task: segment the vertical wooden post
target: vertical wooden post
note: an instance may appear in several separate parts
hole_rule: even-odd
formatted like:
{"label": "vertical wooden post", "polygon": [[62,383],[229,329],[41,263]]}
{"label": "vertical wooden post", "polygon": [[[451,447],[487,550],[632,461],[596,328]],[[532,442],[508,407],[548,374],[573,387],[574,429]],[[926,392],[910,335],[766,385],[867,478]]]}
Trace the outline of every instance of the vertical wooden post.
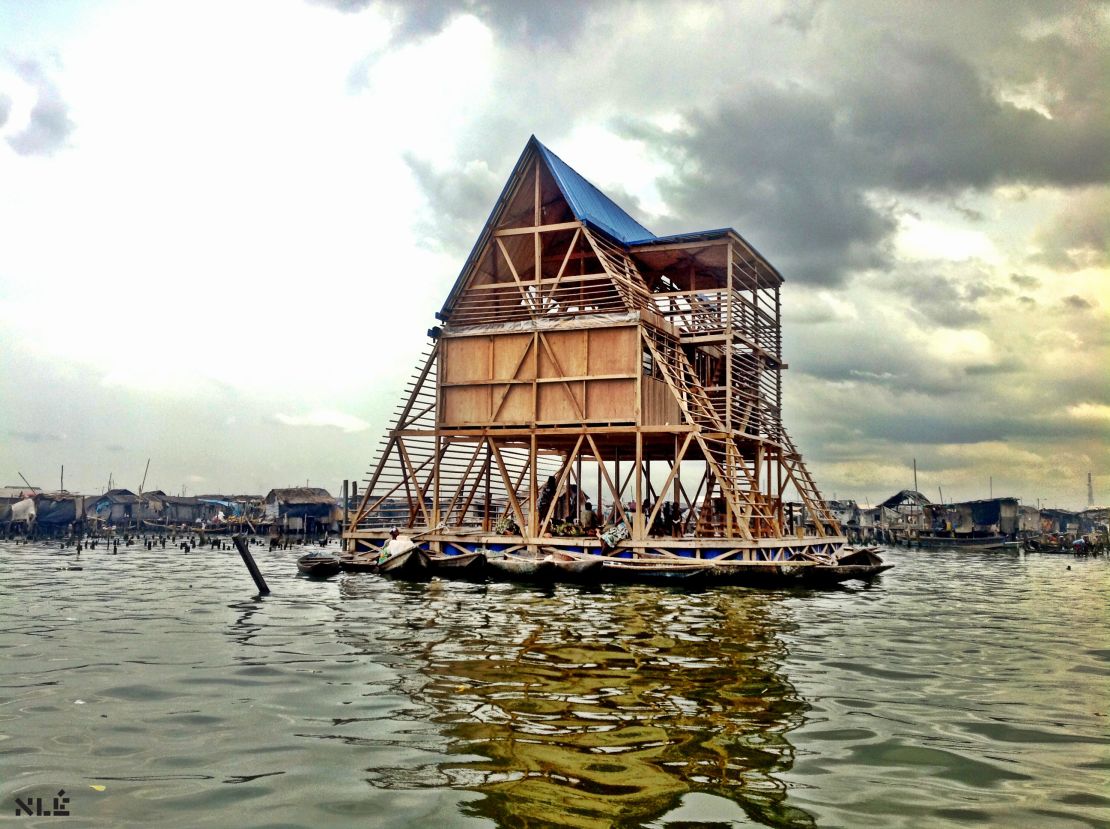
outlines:
{"label": "vertical wooden post", "polygon": [[[348,519],[349,491],[349,480],[345,479],[342,486],[343,500],[343,533],[347,530]],[[342,539],[342,531],[340,536]]]}
{"label": "vertical wooden post", "polygon": [[[681,469],[675,473],[673,485],[672,516],[676,516],[679,504],[681,486],[680,478],[681,476]],[[679,440],[677,434],[674,437],[674,452],[672,456],[674,465],[679,465],[681,462],[678,457],[679,453]],[[674,536],[674,523],[670,529],[670,535]]]}
{"label": "vertical wooden post", "polygon": [[527,517],[528,523],[528,534],[530,538],[534,538],[538,535],[539,523],[537,467],[537,437],[533,428],[530,442],[529,461],[530,465],[529,474],[529,513]]}
{"label": "vertical wooden post", "polygon": [[[726,295],[725,358],[726,362],[725,369],[726,404],[725,409],[725,430],[731,433],[732,429],[733,391],[733,290],[733,247],[731,239],[727,245],[726,268]],[[735,479],[735,475],[729,470],[730,478]]]}
{"label": "vertical wooden post", "polygon": [[643,454],[643,437],[638,428],[635,436],[636,441],[635,496],[636,500],[634,516],[634,537],[641,540],[644,536],[644,517],[642,508],[643,494],[643,470],[642,466]]}
{"label": "vertical wooden post", "polygon": [[582,506],[584,505],[583,488],[584,482],[582,478],[582,467],[581,448],[575,457],[576,465],[576,493],[575,502],[572,508],[572,520],[576,522],[580,519]]}
{"label": "vertical wooden post", "polygon": [[[622,494],[620,490],[621,481],[620,468],[619,449],[614,448],[614,479],[617,488],[616,497],[619,501]],[[614,504],[613,513],[614,517],[620,514],[615,505]]]}
{"label": "vertical wooden post", "polygon": [[259,592],[259,595],[268,595],[270,591],[249,550],[243,536],[239,535],[233,537],[233,541],[236,548],[244,562]]}
{"label": "vertical wooden post", "polygon": [[603,492],[602,488],[603,480],[601,465],[602,461],[597,458],[596,471],[597,499],[595,503],[595,508],[600,523],[604,524],[607,517],[603,509]]}
{"label": "vertical wooden post", "polygon": [[491,530],[490,521],[491,516],[490,514],[492,461],[492,453],[487,437],[486,440],[485,483],[485,500],[483,518],[483,531],[488,532]]}
{"label": "vertical wooden post", "polygon": [[435,441],[435,455],[433,461],[433,473],[432,496],[433,502],[431,516],[431,527],[437,527],[440,523],[440,466],[443,443],[443,438],[439,435],[437,430]]}

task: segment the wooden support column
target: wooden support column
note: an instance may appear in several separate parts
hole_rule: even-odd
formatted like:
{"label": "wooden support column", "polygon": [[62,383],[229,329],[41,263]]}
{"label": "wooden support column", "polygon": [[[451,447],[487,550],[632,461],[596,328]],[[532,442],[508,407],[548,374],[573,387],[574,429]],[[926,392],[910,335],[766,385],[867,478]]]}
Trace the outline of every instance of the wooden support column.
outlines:
{"label": "wooden support column", "polygon": [[539,525],[538,487],[537,472],[537,438],[534,430],[530,438],[529,458],[529,496],[528,533],[529,537],[534,538],[538,535]]}
{"label": "wooden support column", "polygon": [[642,468],[643,452],[643,437],[641,431],[636,431],[635,495],[636,500],[634,513],[635,519],[633,537],[639,539],[643,539],[645,535],[644,518],[642,506],[643,502],[643,472]]}
{"label": "wooden support column", "polygon": [[444,439],[437,434],[435,442],[435,458],[433,466],[432,485],[432,516],[430,526],[435,527],[439,525],[440,521],[440,472],[441,460],[444,444]]}
{"label": "wooden support column", "polygon": [[492,491],[491,486],[492,464],[492,454],[489,443],[488,436],[486,442],[485,483],[485,501],[483,511],[483,531],[488,533],[491,529],[491,511],[490,513]]}
{"label": "wooden support column", "polygon": [[[614,448],[614,477],[619,488],[621,482],[620,471],[620,466],[619,449]],[[615,504],[612,513],[615,516],[623,511],[623,504],[621,504],[621,509],[619,513]],[[621,497],[619,489],[614,497],[619,501]]]}
{"label": "wooden support column", "polygon": [[[731,240],[727,246],[726,285],[725,353],[725,382],[726,394],[725,417],[725,430],[732,433],[733,368],[733,247]],[[727,473],[734,479],[730,469]]]}

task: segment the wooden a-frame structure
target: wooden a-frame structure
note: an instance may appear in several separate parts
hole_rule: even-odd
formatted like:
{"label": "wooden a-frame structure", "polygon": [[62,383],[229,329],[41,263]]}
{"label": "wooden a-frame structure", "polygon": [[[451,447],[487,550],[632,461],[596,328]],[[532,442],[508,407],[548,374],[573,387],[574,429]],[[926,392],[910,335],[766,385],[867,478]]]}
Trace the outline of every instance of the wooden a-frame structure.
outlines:
{"label": "wooden a-frame structure", "polygon": [[[557,547],[596,553],[598,540],[578,533],[574,523],[586,498],[604,509],[603,521],[625,523],[629,533],[617,553],[679,555],[755,562],[830,555],[846,542],[782,423],[780,274],[732,228],[661,237],[653,235],[533,137],[528,142],[448,297],[425,355],[402,399],[344,535],[355,552],[380,542],[392,526],[418,529],[431,548],[448,554],[479,548]],[[788,495],[804,505],[806,524],[784,508]]]}

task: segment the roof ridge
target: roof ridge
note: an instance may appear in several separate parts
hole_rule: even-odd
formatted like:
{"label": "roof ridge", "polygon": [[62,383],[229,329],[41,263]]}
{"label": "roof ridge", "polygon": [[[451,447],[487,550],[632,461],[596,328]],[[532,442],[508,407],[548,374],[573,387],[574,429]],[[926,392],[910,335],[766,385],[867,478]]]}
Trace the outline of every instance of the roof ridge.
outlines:
{"label": "roof ridge", "polygon": [[631,216],[600,189],[563,160],[533,135],[529,142],[534,144],[543,158],[576,217],[580,220],[594,225],[624,244],[648,241],[656,238],[655,234]]}

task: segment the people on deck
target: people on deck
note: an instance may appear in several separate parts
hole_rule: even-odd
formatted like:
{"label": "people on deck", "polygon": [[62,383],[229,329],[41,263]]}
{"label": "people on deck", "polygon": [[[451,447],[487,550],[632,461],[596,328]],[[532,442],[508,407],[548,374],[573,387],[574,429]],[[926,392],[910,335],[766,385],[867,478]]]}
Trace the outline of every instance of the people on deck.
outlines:
{"label": "people on deck", "polygon": [[598,527],[597,516],[593,509],[591,502],[587,500],[581,510],[579,518],[582,529],[587,533],[591,532]]}

